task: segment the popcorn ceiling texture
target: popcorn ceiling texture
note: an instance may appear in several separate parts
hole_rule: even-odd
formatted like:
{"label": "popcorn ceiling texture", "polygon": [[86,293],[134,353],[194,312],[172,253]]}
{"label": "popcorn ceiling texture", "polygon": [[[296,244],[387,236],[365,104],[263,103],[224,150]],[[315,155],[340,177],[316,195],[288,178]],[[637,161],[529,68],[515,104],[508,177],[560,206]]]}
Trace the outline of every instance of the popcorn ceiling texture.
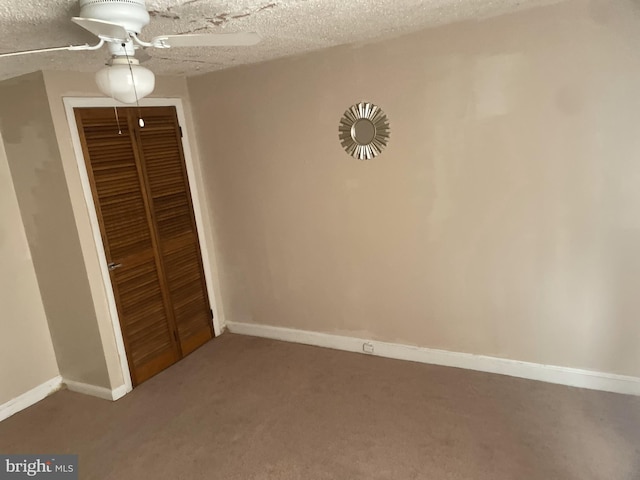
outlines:
{"label": "popcorn ceiling texture", "polygon": [[[164,50],[147,50],[153,57],[144,64],[158,74],[190,75],[307,52],[333,46],[396,36],[429,27],[466,20],[498,15],[521,9],[558,2],[558,0],[237,0],[227,1],[205,0],[146,0],[152,23],[141,33],[144,39],[166,34],[256,31],[265,38],[258,46],[231,48],[188,48]],[[95,42],[95,38],[70,22],[69,18],[80,13],[77,0],[0,0],[0,52],[42,48]],[[95,52],[59,52],[0,59],[0,80],[39,70],[95,71],[103,65],[109,56],[105,48]]]}

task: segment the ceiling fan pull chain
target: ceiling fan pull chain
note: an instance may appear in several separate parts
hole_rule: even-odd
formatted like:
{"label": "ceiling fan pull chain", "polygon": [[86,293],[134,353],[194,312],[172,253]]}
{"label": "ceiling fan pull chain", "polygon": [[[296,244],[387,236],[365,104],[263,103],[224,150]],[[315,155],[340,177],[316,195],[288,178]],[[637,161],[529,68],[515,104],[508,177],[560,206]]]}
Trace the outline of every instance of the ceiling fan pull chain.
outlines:
{"label": "ceiling fan pull chain", "polygon": [[119,118],[117,110],[117,106],[114,105],[114,110],[117,124],[118,128],[118,134],[121,135],[122,135],[121,127],[120,125]]}
{"label": "ceiling fan pull chain", "polygon": [[[135,78],[131,64],[130,58],[125,48],[125,55],[127,59],[131,76],[134,93],[137,107],[138,111],[138,123],[141,129],[145,126],[145,123],[141,116],[140,104],[135,81]],[[125,45],[123,42],[122,46],[125,47]]]}

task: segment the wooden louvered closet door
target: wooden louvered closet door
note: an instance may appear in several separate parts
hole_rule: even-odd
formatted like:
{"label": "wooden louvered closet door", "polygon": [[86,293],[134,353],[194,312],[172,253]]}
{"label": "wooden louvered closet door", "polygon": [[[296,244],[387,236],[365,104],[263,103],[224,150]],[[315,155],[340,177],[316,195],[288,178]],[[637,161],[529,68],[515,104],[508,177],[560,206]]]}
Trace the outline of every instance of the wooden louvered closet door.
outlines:
{"label": "wooden louvered closet door", "polygon": [[[181,132],[174,107],[152,107],[139,109],[118,108],[118,121],[113,108],[76,108],[75,113],[108,263],[133,384],[137,385],[174,363],[212,338],[211,315],[181,141]],[[145,128],[138,127],[139,114],[145,120]]]}
{"label": "wooden louvered closet door", "polygon": [[181,142],[181,131],[174,107],[141,108],[145,128],[138,129],[140,150],[145,169],[149,195],[169,295],[183,355],[187,355],[212,337],[211,312],[209,304],[188,180]]}

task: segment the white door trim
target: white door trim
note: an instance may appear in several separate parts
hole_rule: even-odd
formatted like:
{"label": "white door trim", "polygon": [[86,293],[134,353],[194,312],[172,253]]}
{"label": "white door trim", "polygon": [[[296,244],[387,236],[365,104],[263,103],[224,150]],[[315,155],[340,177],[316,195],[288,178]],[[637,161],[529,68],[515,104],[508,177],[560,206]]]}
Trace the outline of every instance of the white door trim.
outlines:
{"label": "white door trim", "polygon": [[[103,286],[106,293],[109,311],[127,394],[132,390],[132,382],[121,328],[98,220],[74,112],[74,108],[93,107],[129,107],[110,98],[100,97],[64,97],[63,101],[71,135],[74,151],[95,244],[101,269]],[[176,108],[179,123],[184,132],[182,143],[200,247],[209,301],[214,314],[213,325],[216,336],[220,335],[222,331],[219,318],[214,288],[213,275],[211,268],[211,258],[207,242],[210,232],[206,230],[202,206],[205,202],[204,189],[198,182],[201,178],[200,167],[194,160],[187,130],[187,123],[182,101],[178,98],[145,98],[140,101],[140,106],[147,107],[172,106]]]}

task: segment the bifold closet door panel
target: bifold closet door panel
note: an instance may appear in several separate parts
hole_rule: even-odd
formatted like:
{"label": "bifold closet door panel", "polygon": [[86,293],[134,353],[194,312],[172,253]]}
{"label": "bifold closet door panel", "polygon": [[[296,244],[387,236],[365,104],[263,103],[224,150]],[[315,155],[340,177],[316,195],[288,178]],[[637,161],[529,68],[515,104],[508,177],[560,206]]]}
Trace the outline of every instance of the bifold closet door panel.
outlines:
{"label": "bifold closet door panel", "polygon": [[130,368],[135,386],[174,363],[182,356],[176,337],[167,294],[163,292],[163,276],[152,221],[150,206],[145,196],[144,177],[136,149],[134,127],[123,108],[118,125],[113,108],[89,108],[75,111],[106,255],[110,268],[110,273]]}
{"label": "bifold closet door panel", "polygon": [[136,128],[149,197],[171,303],[183,355],[188,354],[213,337],[210,305],[207,292],[195,219],[182,146],[180,129],[175,108],[171,107],[141,108],[140,114],[145,123],[144,128]]}

